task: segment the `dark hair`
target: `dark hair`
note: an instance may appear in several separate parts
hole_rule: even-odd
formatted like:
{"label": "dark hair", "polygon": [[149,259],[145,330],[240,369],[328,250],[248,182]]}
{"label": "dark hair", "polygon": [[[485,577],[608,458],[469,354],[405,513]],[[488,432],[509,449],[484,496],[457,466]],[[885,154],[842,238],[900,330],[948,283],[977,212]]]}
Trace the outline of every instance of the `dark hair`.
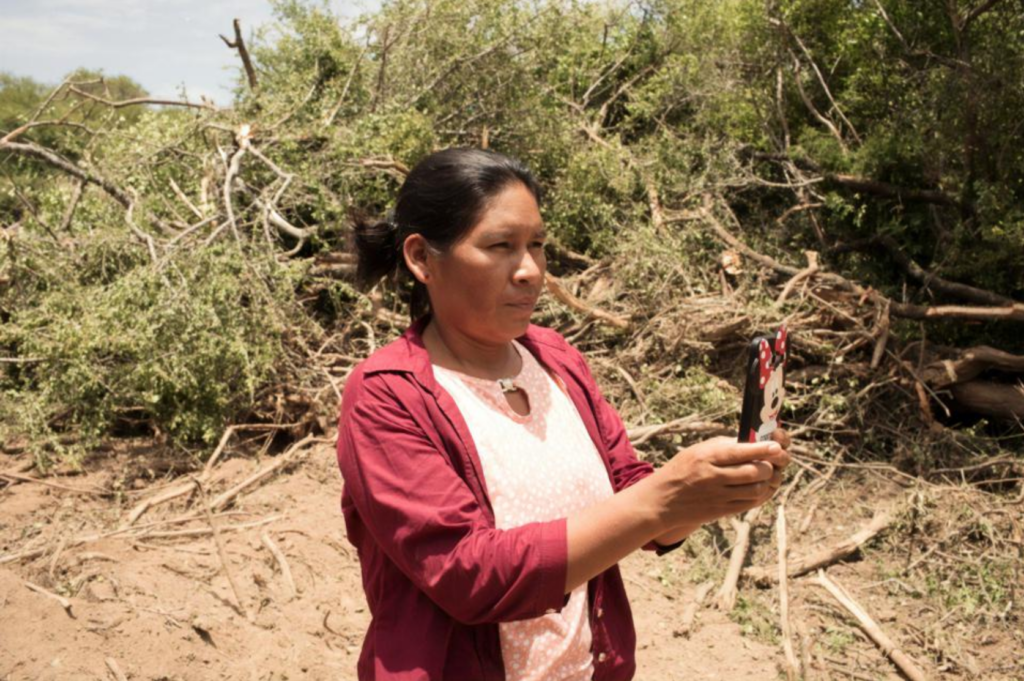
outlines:
{"label": "dark hair", "polygon": [[520,182],[531,192],[539,205],[542,195],[541,189],[530,171],[519,161],[496,152],[469,148],[452,148],[433,153],[417,163],[409,173],[398,192],[395,208],[384,219],[376,222],[356,217],[354,228],[354,240],[357,262],[356,283],[364,291],[386,276],[394,276],[401,292],[406,279],[412,280],[412,290],[407,292],[411,316],[414,320],[429,309],[429,300],[425,287],[412,276],[405,263],[402,251],[403,242],[411,234],[421,234],[432,248],[444,252],[461,239],[479,220],[490,200],[512,183]]}

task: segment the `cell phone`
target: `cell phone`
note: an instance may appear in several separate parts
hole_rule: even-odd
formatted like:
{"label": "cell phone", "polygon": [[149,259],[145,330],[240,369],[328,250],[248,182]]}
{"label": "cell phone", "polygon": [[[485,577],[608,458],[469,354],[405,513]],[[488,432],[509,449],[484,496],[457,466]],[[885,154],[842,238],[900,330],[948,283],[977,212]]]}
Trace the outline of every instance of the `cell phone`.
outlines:
{"label": "cell phone", "polygon": [[742,442],[761,442],[771,440],[771,435],[779,426],[781,411],[785,396],[784,376],[788,347],[787,331],[783,323],[773,337],[756,337],[749,344],[746,362],[746,375],[738,440]]}

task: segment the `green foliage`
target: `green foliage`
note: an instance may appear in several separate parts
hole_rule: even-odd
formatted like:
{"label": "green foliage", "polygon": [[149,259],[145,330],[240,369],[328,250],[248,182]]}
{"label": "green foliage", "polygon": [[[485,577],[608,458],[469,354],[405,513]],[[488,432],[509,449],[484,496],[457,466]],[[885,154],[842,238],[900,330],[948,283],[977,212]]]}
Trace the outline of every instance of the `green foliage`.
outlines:
{"label": "green foliage", "polygon": [[[9,353],[34,360],[8,375],[2,384],[7,397],[0,406],[6,430],[28,432],[52,444],[57,431],[72,431],[83,437],[82,446],[94,444],[97,438],[133,418],[143,418],[178,442],[212,442],[220,435],[227,421],[253,403],[259,389],[275,376],[284,353],[283,340],[294,320],[293,283],[289,271],[269,262],[245,258],[232,247],[215,247],[157,268],[138,258],[126,258],[102,238],[81,257],[81,278],[48,280],[33,306],[16,311],[0,331],[0,343]],[[50,265],[53,276],[66,271],[66,265]]]}
{"label": "green foliage", "polygon": [[[553,0],[394,0],[353,22],[341,21],[319,2],[278,0],[274,25],[258,28],[249,44],[261,85],[252,92],[240,74],[233,108],[211,114],[145,107],[112,108],[65,91],[40,112],[40,120],[64,120],[73,126],[37,126],[18,139],[47,148],[139,197],[134,213],[139,232],[168,243],[202,215],[218,217],[153,264],[121,207],[93,185],[77,200],[76,184],[36,158],[0,156],[0,220],[15,236],[0,243],[0,348],[17,361],[3,366],[5,426],[58,444],[63,430],[100,436],[132,419],[147,420],[180,442],[207,442],[223,423],[250,410],[260,390],[298,369],[281,358],[367,301],[342,284],[315,278],[305,266],[278,266],[269,253],[289,252],[306,262],[347,247],[349,208],[381,213],[392,206],[402,171],[439,147],[486,145],[520,158],[535,171],[546,191],[545,222],[565,246],[617,263],[618,304],[654,317],[674,291],[715,291],[720,246],[701,221],[684,217],[708,192],[726,198],[740,222],[732,226],[746,242],[789,263],[803,247],[820,250],[824,264],[910,302],[932,301],[882,252],[829,253],[828,245],[887,234],[923,268],[1012,297],[1024,294],[1024,164],[1018,112],[1024,108],[1024,16],[1000,2],[968,22],[969,3],[953,3],[957,21],[944,6],[901,0],[876,4],[835,0],[652,0],[642,3]],[[733,398],[719,390],[709,368],[694,360],[668,376],[638,378],[656,416],[725,409]],[[241,162],[233,195],[240,247],[206,246],[205,240],[218,226],[225,242],[223,175],[243,124],[251,126],[253,143],[289,180],[250,153]],[[50,91],[36,82],[0,73],[0,131],[7,133],[26,122]],[[986,325],[935,324],[930,340],[1020,347],[1019,334]],[[839,173],[913,189],[941,191],[957,205],[933,204],[851,190],[828,176]],[[95,97],[120,100],[145,94],[129,79],[79,71],[70,77]],[[291,225],[314,233],[304,241],[265,227],[263,204],[272,196]],[[774,309],[765,295],[747,291],[755,317]],[[800,184],[779,158],[786,158],[816,181]],[[838,416],[850,409],[839,397],[822,403]],[[778,220],[788,208],[803,202],[822,205]],[[915,329],[896,323],[894,331],[909,340]],[[671,219],[655,226],[657,203]]]}

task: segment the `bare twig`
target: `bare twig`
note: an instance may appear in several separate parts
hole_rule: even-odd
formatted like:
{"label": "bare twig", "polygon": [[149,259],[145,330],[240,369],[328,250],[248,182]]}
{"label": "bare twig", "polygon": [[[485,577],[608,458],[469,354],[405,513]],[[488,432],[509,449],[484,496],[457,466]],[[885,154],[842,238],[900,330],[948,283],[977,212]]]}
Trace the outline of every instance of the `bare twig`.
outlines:
{"label": "bare twig", "polygon": [[234,594],[239,610],[251,624],[255,621],[254,616],[247,606],[245,601],[230,569],[221,539],[213,517],[213,513],[205,492],[202,482],[196,479],[194,483],[204,507],[207,521],[213,536],[222,567]]}
{"label": "bare twig", "polygon": [[48,164],[84,182],[97,185],[124,207],[128,208],[132,201],[128,193],[116,185],[102,177],[78,166],[56,152],[32,143],[0,142],[0,151],[9,151],[16,154],[38,158]]}
{"label": "bare twig", "polygon": [[778,506],[776,526],[776,531],[778,554],[778,568],[780,615],[783,646],[786,664],[785,669],[789,681],[795,681],[800,678],[800,666],[793,649],[789,615],[788,585],[787,572],[787,543],[785,509],[785,504],[783,503]]}
{"label": "bare twig", "polygon": [[48,590],[29,581],[25,581],[24,583],[26,587],[33,591],[57,601],[64,609],[68,616],[74,618],[72,611],[72,604],[70,600]]}
{"label": "bare twig", "polygon": [[95,496],[104,496],[108,492],[100,490],[73,487],[52,482],[35,477],[22,475],[18,473],[5,471],[0,473],[0,477],[25,483],[32,483],[55,489],[80,494]]}
{"label": "bare twig", "polygon": [[897,647],[868,614],[840,585],[826,576],[823,570],[818,570],[817,580],[820,585],[829,591],[844,608],[856,618],[861,628],[876,644],[888,658],[892,660],[911,681],[925,681],[927,677],[910,656]]}
{"label": "bare twig", "polygon": [[589,306],[566,289],[558,278],[548,272],[545,277],[548,291],[560,302],[574,310],[594,319],[618,328],[628,328],[630,323],[627,318],[620,317]]}
{"label": "bare twig", "polygon": [[[895,520],[895,514],[890,511],[876,514],[868,525],[853,535],[833,546],[816,551],[808,555],[788,562],[788,577],[797,577],[845,559],[853,554],[862,546],[882,532]],[[750,567],[744,572],[744,577],[760,585],[768,585],[778,581],[778,575],[773,573],[770,569],[761,567]]]}
{"label": "bare twig", "polygon": [[125,675],[121,670],[118,664],[114,658],[106,657],[105,663],[115,677],[117,681],[129,681]]}
{"label": "bare twig", "polygon": [[818,256],[817,252],[808,250],[804,252],[808,262],[808,267],[801,271],[789,280],[775,302],[775,306],[780,306],[800,283],[812,277],[819,271]]}
{"label": "bare twig", "polygon": [[687,604],[682,613],[679,627],[674,633],[679,636],[685,637],[689,637],[693,631],[696,616],[701,607],[714,586],[714,581],[707,581],[698,586],[693,599]]}
{"label": "bare twig", "polygon": [[716,597],[718,608],[726,613],[731,612],[734,607],[738,593],[737,585],[749,549],[750,535],[752,525],[757,519],[763,507],[759,507],[749,510],[739,521],[735,517],[729,518],[736,534],[726,575]]}
{"label": "bare twig", "polygon": [[239,18],[233,19],[233,26],[235,38],[234,42],[221,34],[220,37],[229,48],[237,50],[243,63],[250,89],[255,90],[258,86],[257,75],[249,53],[242,35]]}
{"label": "bare twig", "polygon": [[229,503],[242,492],[290,464],[301,455],[307,453],[306,445],[313,443],[321,443],[334,442],[329,438],[317,438],[312,435],[308,435],[295,443],[285,452],[279,456],[271,463],[263,467],[244,480],[215,498],[211,504],[212,510],[220,510]]}
{"label": "bare twig", "polygon": [[266,531],[261,532],[261,541],[271,553],[277,562],[282,572],[282,576],[289,591],[289,597],[294,598],[298,595],[298,590],[295,583],[288,563],[284,554]]}
{"label": "bare twig", "polygon": [[216,107],[209,103],[200,103],[176,100],[170,100],[156,99],[145,97],[117,101],[113,101],[88,92],[80,89],[71,84],[67,90],[77,95],[98,102],[115,109],[139,105],[177,106],[210,110],[216,110]]}

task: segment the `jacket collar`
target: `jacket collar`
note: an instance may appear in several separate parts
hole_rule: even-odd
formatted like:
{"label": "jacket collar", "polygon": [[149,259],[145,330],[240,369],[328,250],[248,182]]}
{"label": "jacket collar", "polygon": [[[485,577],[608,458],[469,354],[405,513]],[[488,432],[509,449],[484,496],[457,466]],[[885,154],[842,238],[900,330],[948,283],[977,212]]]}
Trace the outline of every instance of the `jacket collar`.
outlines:
{"label": "jacket collar", "polygon": [[[364,370],[366,375],[383,372],[411,373],[423,387],[431,393],[435,393],[438,385],[436,381],[428,352],[423,342],[423,333],[430,319],[429,312],[413,322],[407,330],[397,339],[375,353],[365,361]],[[531,323],[525,333],[516,339],[533,354],[540,363],[553,369],[563,368],[568,358],[565,341],[556,331],[535,325]]]}

